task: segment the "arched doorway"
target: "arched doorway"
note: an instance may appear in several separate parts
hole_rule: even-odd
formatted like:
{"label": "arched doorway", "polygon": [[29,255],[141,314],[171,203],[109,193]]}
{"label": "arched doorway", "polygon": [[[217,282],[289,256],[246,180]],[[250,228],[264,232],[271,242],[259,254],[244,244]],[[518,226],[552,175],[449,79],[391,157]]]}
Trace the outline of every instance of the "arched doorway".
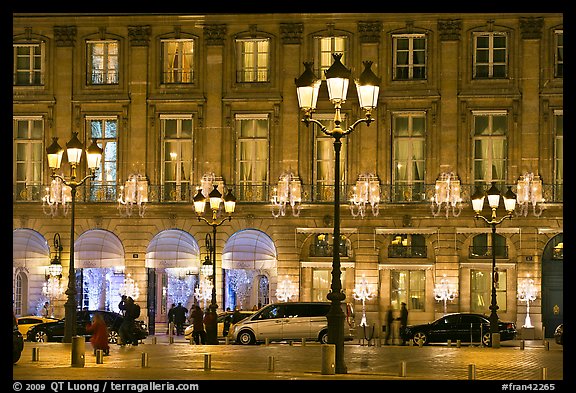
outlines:
{"label": "arched doorway", "polygon": [[563,322],[563,313],[564,309],[563,304],[563,234],[558,234],[548,241],[544,249],[542,260],[542,321],[545,332],[545,337],[553,337],[554,331],[557,326]]}

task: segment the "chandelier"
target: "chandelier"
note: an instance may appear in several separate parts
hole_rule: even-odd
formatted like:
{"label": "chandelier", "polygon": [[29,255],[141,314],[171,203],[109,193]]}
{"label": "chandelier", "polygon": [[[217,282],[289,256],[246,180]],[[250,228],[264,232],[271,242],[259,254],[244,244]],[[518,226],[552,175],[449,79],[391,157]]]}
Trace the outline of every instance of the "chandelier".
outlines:
{"label": "chandelier", "polygon": [[[517,215],[527,216],[529,209],[532,204],[533,215],[539,217],[542,213],[543,209],[541,204],[545,201],[542,194],[542,182],[539,175],[535,175],[532,173],[526,173],[520,177],[517,183]],[[540,204],[537,209],[538,202]]]}
{"label": "chandelier", "polygon": [[447,311],[447,301],[453,301],[457,295],[457,291],[452,289],[448,280],[444,274],[442,279],[441,279],[439,284],[435,284],[434,293],[435,300],[444,302],[444,315]]}
{"label": "chandelier", "polygon": [[367,325],[365,304],[365,300],[370,300],[374,295],[371,289],[366,280],[365,275],[362,275],[360,282],[356,285],[353,294],[354,299],[362,301],[362,318],[359,326],[366,327]]}
{"label": "chandelier", "polygon": [[57,299],[64,293],[64,285],[62,284],[59,276],[49,276],[43,284],[42,290],[42,294],[50,299],[52,304],[52,300]]}
{"label": "chandelier", "polygon": [[271,199],[272,207],[272,215],[276,218],[280,216],[285,216],[286,212],[286,207],[289,203],[291,207],[293,216],[299,216],[301,205],[301,182],[299,178],[291,173],[281,175],[279,179],[278,186],[273,189],[273,194]]}
{"label": "chandelier", "polygon": [[139,297],[139,288],[137,282],[133,279],[132,279],[130,274],[127,274],[124,279],[123,283],[120,285],[119,294],[121,295],[125,295],[128,297],[130,297],[135,300]]}
{"label": "chandelier", "polygon": [[431,210],[434,217],[438,216],[444,208],[446,218],[448,218],[450,211],[454,217],[458,217],[460,215],[462,208],[461,201],[462,203],[460,183],[457,176],[452,172],[442,172],[436,182],[434,195],[431,199]]}
{"label": "chandelier", "polygon": [[200,282],[198,286],[194,290],[194,296],[198,302],[202,301],[204,309],[206,306],[206,302],[211,299],[213,286],[210,280],[203,278]]}
{"label": "chandelier", "polygon": [[380,186],[379,181],[376,175],[369,173],[367,174],[360,174],[353,189],[353,193],[350,199],[350,210],[353,217],[358,217],[359,215],[364,218],[367,206],[370,205],[373,216],[377,216],[379,213],[380,191]]}
{"label": "chandelier", "polygon": [[131,174],[125,184],[126,185],[120,187],[120,195],[118,199],[118,210],[123,217],[128,217],[132,216],[135,205],[138,206],[138,213],[140,217],[143,217],[146,209],[145,203],[148,203],[148,182],[146,176],[138,174]]}
{"label": "chandelier", "polygon": [[527,309],[525,321],[523,327],[528,328],[533,328],[529,314],[529,308],[530,302],[535,300],[537,296],[537,289],[535,285],[533,279],[525,279],[520,282],[518,290],[518,294],[517,296],[520,301],[526,302]]}
{"label": "chandelier", "polygon": [[46,194],[42,198],[42,206],[44,214],[54,217],[58,214],[58,206],[62,206],[62,213],[66,216],[68,212],[69,204],[72,200],[71,192],[71,188],[63,183],[62,179],[58,177],[52,180],[50,186],[45,188]]}
{"label": "chandelier", "polygon": [[288,302],[292,297],[296,296],[297,290],[296,285],[286,277],[278,283],[276,291],[276,295],[277,299],[281,302]]}

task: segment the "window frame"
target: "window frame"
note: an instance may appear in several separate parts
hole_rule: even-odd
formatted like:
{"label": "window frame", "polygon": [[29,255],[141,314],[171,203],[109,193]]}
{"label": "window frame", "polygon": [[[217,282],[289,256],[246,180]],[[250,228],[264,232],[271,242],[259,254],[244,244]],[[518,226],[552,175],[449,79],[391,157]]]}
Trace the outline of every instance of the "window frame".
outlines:
{"label": "window frame", "polygon": [[[271,80],[271,62],[272,56],[271,49],[272,43],[270,38],[266,37],[255,37],[253,38],[236,38],[235,42],[236,48],[236,83],[269,83]],[[265,43],[266,48],[260,51],[260,43]],[[248,46],[252,47],[253,51],[248,52]],[[247,65],[250,61],[253,65]],[[264,60],[261,56],[265,56]],[[263,61],[264,65],[261,64]]]}
{"label": "window frame", "polygon": [[[316,124],[312,124],[313,149],[312,154],[312,158],[313,166],[312,170],[313,174],[314,200],[319,201],[329,201],[334,200],[334,184],[335,186],[334,172],[335,154],[333,145],[334,141],[333,137],[322,132],[320,126]],[[347,137],[340,138],[342,144],[340,154],[340,194],[345,195],[348,174],[347,167],[347,152],[348,148]],[[317,113],[314,117],[323,123],[327,129],[334,129],[335,125],[333,115],[325,113]],[[328,151],[329,156],[325,159],[319,158],[318,149],[319,142],[330,145]],[[347,128],[347,118],[346,114],[342,113],[340,126],[343,130]],[[319,176],[321,172],[320,167],[323,163],[327,168],[325,179],[320,179]]]}
{"label": "window frame", "polygon": [[[563,29],[555,29],[554,32],[554,78],[563,78],[563,61],[564,57],[563,52]],[[562,42],[560,44],[560,37]]]}
{"label": "window frame", "polygon": [[[489,314],[490,312],[492,285],[492,270],[488,268],[484,269],[479,268],[477,269],[471,269],[470,274],[470,311],[485,314]],[[507,268],[502,270],[495,270],[498,274],[499,278],[495,286],[496,288],[496,299],[500,312],[507,312],[507,286],[508,272]],[[487,289],[478,290],[475,286],[474,274],[485,274],[488,278],[488,285]],[[481,299],[487,299],[486,304],[482,306],[483,308],[478,307],[473,300],[476,294],[482,294]],[[501,286],[503,282],[503,289]]]}
{"label": "window frame", "polygon": [[[393,81],[422,81],[428,79],[428,38],[426,34],[422,33],[405,33],[401,34],[392,34],[393,66],[392,74]],[[415,39],[424,39],[424,49],[419,51],[424,51],[424,62],[422,66],[418,65],[418,68],[423,68],[423,77],[419,78],[414,78],[414,68],[415,70],[414,57],[415,53],[414,44]],[[398,63],[398,55],[400,50],[398,48],[398,39],[408,39],[409,44],[407,49],[402,51],[407,52],[407,64],[403,65],[400,67]],[[405,67],[408,71],[408,74],[406,78],[399,77],[399,70]]]}
{"label": "window frame", "polygon": [[[98,146],[103,150],[99,168],[95,172],[96,177],[90,181],[88,197],[90,201],[94,202],[99,201],[117,201],[117,189],[119,185],[118,169],[120,161],[119,158],[119,145],[120,135],[119,124],[120,126],[119,116],[114,115],[112,116],[107,115],[99,116],[95,115],[85,116],[86,128],[86,144],[89,144],[94,137],[92,135],[92,122],[100,122],[102,131],[105,132],[108,123],[112,122],[116,124],[115,129],[116,137],[107,137],[104,133],[100,138],[95,138]],[[112,162],[116,169],[112,180],[104,179],[104,173],[106,166]],[[109,143],[114,143],[116,146],[115,157],[112,159],[108,159],[107,154],[109,152],[107,148]]]}
{"label": "window frame", "polygon": [[[166,38],[160,39],[161,63],[161,84],[168,85],[194,85],[196,82],[196,72],[197,40],[194,38]],[[186,52],[186,48],[183,48],[183,58],[189,58],[190,64],[188,67],[174,67],[170,68],[168,61],[167,46],[172,43],[173,44],[179,43],[178,47],[181,48],[189,42],[191,45],[190,52]],[[168,81],[167,75],[175,75],[172,81]],[[184,79],[185,71],[189,71],[189,77]]]}
{"label": "window frame", "polygon": [[[350,51],[350,38],[344,34],[336,34],[332,35],[320,35],[314,36],[313,40],[314,54],[313,52],[314,64],[313,68],[315,74],[323,81],[326,79],[325,72],[332,64],[334,60],[332,56],[333,53],[341,53],[342,55],[340,60],[345,67],[350,61],[347,59],[351,56]],[[329,45],[329,49],[325,48]]]}
{"label": "window frame", "polygon": [[[160,117],[161,141],[160,166],[162,192],[162,200],[165,202],[187,202],[193,185],[194,167],[194,149],[195,123],[195,118],[193,114],[162,114]],[[173,138],[166,138],[166,121],[176,120],[176,132],[177,136]],[[170,155],[171,161],[166,160],[167,142],[174,143],[178,146],[178,153],[174,156]],[[174,162],[175,176],[173,180],[168,181],[166,174],[167,162]],[[187,120],[191,121],[190,136],[185,138],[180,137],[183,129],[182,122]],[[189,149],[191,153],[189,160],[182,160],[182,143],[190,143]],[[183,179],[183,168],[188,162],[190,169],[188,175],[188,179]],[[168,189],[166,184],[174,184],[174,192],[173,190],[167,198]]]}
{"label": "window frame", "polygon": [[[405,302],[409,311],[426,311],[426,271],[422,269],[393,269],[390,273],[390,303],[394,310],[400,310],[401,302]],[[407,288],[398,288],[394,285],[395,275],[400,276],[401,273],[407,275],[407,280],[405,280],[408,286]],[[411,289],[412,275],[417,273],[422,276],[414,278],[423,281],[423,289]],[[421,299],[420,303],[421,307],[413,307],[415,302],[409,302],[408,299],[417,299]],[[400,295],[402,291],[406,294],[404,296]],[[418,294],[421,296],[412,296],[412,294]],[[401,279],[397,279],[398,283],[400,284]]]}
{"label": "window frame", "polygon": [[[470,156],[472,161],[472,178],[475,186],[483,187],[494,182],[501,191],[505,189],[508,170],[509,153],[508,155],[509,143],[508,139],[509,135],[509,128],[510,116],[508,110],[495,110],[493,111],[472,111],[471,132],[471,137],[472,141],[471,147],[472,151]],[[481,117],[488,117],[488,130],[490,134],[486,135],[476,135],[476,120]],[[504,116],[506,129],[502,135],[494,134],[494,116]],[[476,158],[477,150],[477,142],[484,141],[488,143],[488,149],[489,157]],[[496,142],[501,139],[503,143],[502,149],[504,153],[502,159],[494,158],[494,142]],[[502,174],[500,179],[493,179],[494,165],[494,161],[502,161]],[[486,176],[477,174],[476,165],[481,163],[483,167],[488,167],[492,168]],[[486,164],[482,164],[485,160]]]}
{"label": "window frame", "polygon": [[[42,189],[45,168],[44,163],[44,138],[45,118],[42,116],[13,116],[13,175],[15,190],[15,198],[18,200],[39,200]],[[28,137],[24,138],[17,137],[20,123],[27,123],[26,132]],[[34,138],[32,134],[35,122],[40,122],[39,130],[41,134]],[[18,179],[19,165],[23,165],[25,169],[25,179]],[[25,152],[22,160],[18,160],[18,149],[23,144]],[[33,162],[34,150],[39,148],[37,159]],[[28,180],[30,175],[33,180]],[[37,178],[33,177],[36,172]],[[23,188],[19,187],[23,184]]]}
{"label": "window frame", "polygon": [[[25,41],[23,40],[13,41],[13,86],[17,87],[36,86],[45,86],[46,64],[46,43],[41,40],[33,40]],[[19,54],[18,55],[18,48],[27,47],[34,48],[39,47],[40,55],[35,55],[31,49],[26,56]],[[18,59],[24,57],[28,57],[30,67],[26,70],[22,70],[19,68]],[[18,77],[19,74],[28,74],[28,83],[18,83],[19,78]],[[40,58],[40,68],[36,70],[35,65],[36,56]],[[34,80],[37,73],[39,74],[39,80],[36,84]]]}
{"label": "window frame", "polygon": [[[473,32],[473,48],[472,67],[473,71],[472,75],[472,79],[477,80],[494,80],[509,79],[509,50],[510,52],[509,43],[509,33],[500,31],[490,32]],[[500,62],[494,60],[496,50],[504,50],[505,56],[504,54],[505,60]],[[494,45],[494,39],[497,37],[503,37],[505,40],[505,46],[496,48]],[[488,48],[478,48],[478,40],[484,37],[488,38]],[[487,51],[488,59],[484,62],[479,62],[479,49]],[[504,66],[504,76],[495,76],[495,67],[501,67]],[[487,76],[479,76],[478,68],[482,66],[487,68]]]}
{"label": "window frame", "polygon": [[554,129],[554,193],[554,200],[559,202],[563,200],[563,150],[563,109],[553,111],[554,121],[553,125]]}
{"label": "window frame", "polygon": [[[110,39],[98,40],[90,39],[86,41],[86,47],[87,60],[86,64],[87,68],[86,75],[86,85],[91,86],[119,86],[120,82],[120,58],[121,44],[119,40],[115,39]],[[95,82],[95,74],[97,74],[95,67],[95,60],[94,47],[97,45],[104,45],[102,57],[103,56],[101,74],[102,82]],[[116,45],[116,54],[110,54],[110,48],[111,44]],[[111,57],[116,57],[115,67],[111,67],[110,60]]]}

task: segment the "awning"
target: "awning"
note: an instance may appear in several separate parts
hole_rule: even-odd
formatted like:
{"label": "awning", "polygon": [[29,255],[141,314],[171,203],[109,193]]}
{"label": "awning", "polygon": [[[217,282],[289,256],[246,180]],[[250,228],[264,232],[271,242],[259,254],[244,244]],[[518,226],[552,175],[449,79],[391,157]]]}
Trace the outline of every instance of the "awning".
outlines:
{"label": "awning", "polygon": [[268,235],[261,231],[252,229],[247,229],[234,233],[226,243],[223,251],[222,260],[222,269],[253,269],[255,270],[276,268],[277,260],[277,252],[273,241]]}
{"label": "awning", "polygon": [[74,257],[75,259],[74,268],[107,268],[125,265],[125,255],[124,248],[121,241],[116,235],[109,231],[101,229],[95,229],[84,232],[75,242],[75,247]]}
{"label": "awning", "polygon": [[50,263],[50,249],[46,240],[41,234],[34,230],[24,228],[21,228],[13,230],[13,267],[28,267],[48,266]]}
{"label": "awning", "polygon": [[150,268],[186,268],[193,274],[197,274],[200,264],[200,251],[199,246],[195,238],[187,232],[177,229],[167,229],[157,234],[150,243],[147,249],[145,263],[145,267]]}

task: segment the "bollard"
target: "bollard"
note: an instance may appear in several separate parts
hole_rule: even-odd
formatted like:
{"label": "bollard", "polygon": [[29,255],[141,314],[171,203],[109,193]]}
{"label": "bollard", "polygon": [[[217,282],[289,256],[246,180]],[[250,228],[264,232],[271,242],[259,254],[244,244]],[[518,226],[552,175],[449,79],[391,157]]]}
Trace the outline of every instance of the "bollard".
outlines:
{"label": "bollard", "polygon": [[225,345],[229,345],[230,341],[229,337],[225,337]]}
{"label": "bollard", "polygon": [[174,338],[171,334],[169,337],[169,344],[173,344],[174,342]]}
{"label": "bollard", "polygon": [[546,367],[542,367],[540,375],[540,379],[543,380],[547,380],[547,369]]}
{"label": "bollard", "polygon": [[104,351],[99,349],[95,351],[96,360],[96,364],[103,364]]}
{"label": "bollard", "polygon": [[402,377],[406,377],[406,361],[402,361],[400,364],[400,371],[399,376]]}
{"label": "bollard", "polygon": [[419,340],[418,342],[418,346],[421,348],[423,347],[424,343],[424,341],[423,340]]}
{"label": "bollard", "polygon": [[210,371],[211,369],[211,354],[204,354],[204,370],[206,371]]}
{"label": "bollard", "polygon": [[141,366],[142,368],[146,368],[149,367],[149,357],[148,353],[144,352],[141,355]]}
{"label": "bollard", "polygon": [[525,342],[526,341],[522,340],[520,342],[520,350],[524,350],[525,346]]}
{"label": "bollard", "polygon": [[491,342],[492,348],[500,348],[500,333],[492,333],[491,336],[492,337]]}
{"label": "bollard", "polygon": [[71,365],[74,367],[84,367],[85,363],[85,336],[72,336],[71,355]]}
{"label": "bollard", "polygon": [[35,347],[36,348],[32,348],[32,361],[39,361],[39,348]]}
{"label": "bollard", "polygon": [[547,352],[549,349],[549,341],[545,341],[544,343],[544,347]]}
{"label": "bollard", "polygon": [[452,342],[451,339],[448,339],[447,342],[447,346],[450,347],[451,347]]}
{"label": "bollard", "polygon": [[305,346],[306,344],[306,338],[302,338],[301,343],[302,346]]}
{"label": "bollard", "polygon": [[270,343],[270,342],[269,338],[265,338],[265,344],[267,347]]}
{"label": "bollard", "polygon": [[293,342],[291,339],[289,342],[289,346],[293,346]]}
{"label": "bollard", "polygon": [[475,364],[469,364],[468,367],[468,379],[471,380],[476,380],[476,368]]}
{"label": "bollard", "polygon": [[274,356],[269,356],[268,359],[268,371],[273,372],[275,367],[275,360]]}
{"label": "bollard", "polygon": [[377,347],[381,347],[382,345],[381,338],[378,338],[376,341],[376,345]]}
{"label": "bollard", "polygon": [[546,341],[545,331],[545,327],[542,327],[542,335],[543,345],[545,345]]}
{"label": "bollard", "polygon": [[157,339],[156,336],[153,336],[152,339],[152,344],[156,344],[157,343]]}
{"label": "bollard", "polygon": [[408,342],[409,347],[410,346],[413,346],[414,344],[413,338],[412,340],[411,338]]}
{"label": "bollard", "polygon": [[461,347],[461,341],[459,338],[456,342],[456,347],[459,348]]}
{"label": "bollard", "polygon": [[331,375],[335,374],[335,358],[336,348],[335,344],[321,344],[321,351],[322,367],[321,374],[326,375]]}

